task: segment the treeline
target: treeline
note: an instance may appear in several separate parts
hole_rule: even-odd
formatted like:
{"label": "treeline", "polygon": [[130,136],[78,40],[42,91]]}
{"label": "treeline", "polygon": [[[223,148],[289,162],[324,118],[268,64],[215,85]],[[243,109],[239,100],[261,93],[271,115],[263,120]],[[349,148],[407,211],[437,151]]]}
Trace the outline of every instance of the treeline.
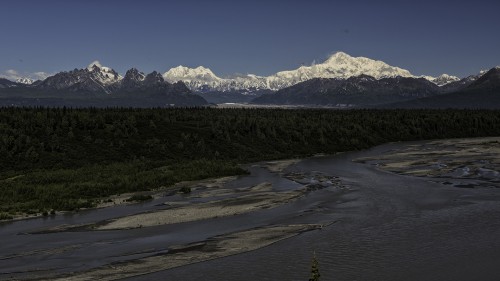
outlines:
{"label": "treeline", "polygon": [[110,163],[145,159],[157,161],[196,159],[221,159],[245,162],[268,158],[299,156],[320,152],[331,153],[341,151],[361,149],[385,142],[423,139],[498,135],[500,131],[500,111],[435,110],[353,110],[345,111],[323,110],[214,109],[207,108],[193,109],[68,109],[42,108],[36,109],[9,108],[0,110],[0,171],[40,168],[75,168],[98,163]]}
{"label": "treeline", "polygon": [[[241,173],[235,164],[266,159],[306,156],[317,153],[332,153],[366,148],[386,142],[443,138],[491,136],[500,134],[500,111],[474,110],[347,110],[229,109],[198,108],[188,109],[125,109],[5,108],[0,111],[0,211],[8,212],[34,210],[46,208],[71,209],[92,204],[94,198],[115,193],[137,191],[166,186],[181,180]],[[61,202],[54,203],[57,196]],[[65,196],[54,195],[61,193]]]}

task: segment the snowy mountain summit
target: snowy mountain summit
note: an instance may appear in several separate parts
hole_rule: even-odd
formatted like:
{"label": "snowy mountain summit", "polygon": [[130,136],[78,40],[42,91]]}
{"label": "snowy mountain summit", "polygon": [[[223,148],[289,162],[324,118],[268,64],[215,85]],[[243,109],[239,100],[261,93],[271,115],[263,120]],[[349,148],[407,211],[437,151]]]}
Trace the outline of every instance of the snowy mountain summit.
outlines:
{"label": "snowy mountain summit", "polygon": [[169,71],[164,74],[164,76],[174,80],[177,79],[185,79],[205,81],[208,82],[216,80],[220,80],[220,78],[215,75],[210,69],[200,66],[196,68],[190,68],[182,66],[178,66],[178,67],[170,69]]}
{"label": "snowy mountain summit", "polygon": [[164,79],[170,83],[174,83],[178,81],[182,81],[191,89],[195,89],[198,91],[210,91],[210,90],[223,88],[224,80],[216,76],[210,69],[201,66],[193,68],[186,67],[182,65],[171,69],[163,74]]}
{"label": "snowy mountain summit", "polygon": [[322,78],[336,78],[345,79],[356,76],[363,75],[371,76],[377,79],[391,77],[395,77],[399,76],[404,77],[413,77],[413,75],[407,70],[391,66],[383,62],[363,57],[353,57],[343,52],[337,52],[331,56],[324,62],[320,64],[315,64],[311,66],[303,66],[295,70],[279,72],[273,76],[283,78],[301,79]]}
{"label": "snowy mountain summit", "polygon": [[429,80],[439,86],[443,86],[450,83],[459,81],[461,79],[457,77],[445,74],[443,74],[435,78]]}
{"label": "snowy mountain summit", "polygon": [[371,76],[377,79],[400,76],[403,77],[414,77],[409,71],[396,67],[391,66],[383,62],[363,57],[353,57],[343,52],[337,52],[328,58],[325,62],[308,66],[302,66],[295,70],[279,72],[267,78],[273,90],[281,89],[287,87],[315,78],[328,78],[345,79],[356,76],[365,75]]}
{"label": "snowy mountain summit", "polygon": [[123,79],[123,77],[119,75],[116,71],[111,68],[101,65],[101,63],[100,62],[96,60],[90,64],[89,65],[86,69],[93,74],[93,77],[99,81],[101,83],[105,85],[110,85],[115,83],[118,82]]}
{"label": "snowy mountain summit", "polygon": [[[259,90],[279,90],[315,78],[327,78],[346,79],[357,76],[364,75],[372,76],[377,79],[395,77],[406,77],[421,78],[412,74],[407,70],[397,67],[391,66],[384,62],[363,57],[353,57],[343,52],[337,52],[332,55],[322,63],[308,66],[302,66],[294,70],[282,71],[270,76],[264,77],[250,74],[231,78],[221,78],[214,74],[210,69],[200,66],[196,68],[191,68],[180,66],[171,69],[163,74],[166,81],[172,82],[183,81],[191,90],[200,92],[219,91],[225,92],[230,91],[244,91],[251,92]],[[453,82],[459,79],[445,74],[436,78],[428,76],[423,77],[438,85],[442,85]]]}

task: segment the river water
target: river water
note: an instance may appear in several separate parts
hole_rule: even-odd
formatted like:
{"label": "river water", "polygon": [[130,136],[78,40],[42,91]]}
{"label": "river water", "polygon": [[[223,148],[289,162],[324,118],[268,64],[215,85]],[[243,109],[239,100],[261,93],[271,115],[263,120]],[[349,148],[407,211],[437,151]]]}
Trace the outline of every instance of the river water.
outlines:
{"label": "river water", "polygon": [[[200,241],[216,235],[273,224],[318,223],[336,222],[320,230],[308,232],[255,251],[135,277],[127,280],[305,280],[309,278],[310,262],[314,251],[319,262],[321,280],[385,280],[466,281],[471,280],[496,281],[500,279],[500,189],[463,189],[432,182],[428,179],[397,175],[379,170],[373,166],[352,162],[355,158],[380,155],[403,144],[387,144],[366,151],[345,153],[333,156],[308,158],[290,167],[286,171],[305,172],[315,171],[339,177],[349,190],[344,192],[328,189],[316,191],[294,202],[279,207],[236,216],[174,225],[121,231],[75,232],[30,235],[22,234],[55,225],[85,223],[136,213],[146,209],[160,208],[155,201],[141,205],[123,206],[52,218],[21,221],[0,225],[0,279],[20,279],[47,271],[62,273],[83,270],[117,261],[138,258],[165,251],[170,245]],[[287,180],[254,166],[251,175],[239,179],[240,183],[250,184],[266,181],[272,182],[281,188],[287,184]]]}

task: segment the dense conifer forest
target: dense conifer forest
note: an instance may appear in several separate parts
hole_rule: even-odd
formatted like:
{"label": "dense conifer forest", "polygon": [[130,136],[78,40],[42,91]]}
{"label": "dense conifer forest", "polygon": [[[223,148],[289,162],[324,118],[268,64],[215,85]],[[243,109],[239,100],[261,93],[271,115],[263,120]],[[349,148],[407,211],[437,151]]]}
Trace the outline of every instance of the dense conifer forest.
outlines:
{"label": "dense conifer forest", "polygon": [[8,218],[15,213],[40,213],[55,210],[71,210],[94,206],[97,201],[113,194],[151,190],[171,186],[176,182],[244,173],[238,164],[262,160],[307,156],[319,153],[330,154],[343,151],[357,150],[388,142],[445,138],[495,136],[500,135],[500,111],[476,110],[351,110],[289,109],[216,109],[212,108],[172,109],[79,109],[57,108],[2,108],[0,114],[0,218]]}

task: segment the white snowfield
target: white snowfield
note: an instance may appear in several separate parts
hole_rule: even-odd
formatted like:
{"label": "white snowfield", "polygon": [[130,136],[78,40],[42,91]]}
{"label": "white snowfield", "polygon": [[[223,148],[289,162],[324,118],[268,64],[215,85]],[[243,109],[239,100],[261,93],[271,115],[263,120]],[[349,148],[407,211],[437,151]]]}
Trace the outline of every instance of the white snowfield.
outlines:
{"label": "white snowfield", "polygon": [[29,85],[35,82],[34,81],[34,80],[30,78],[25,77],[21,77],[21,78],[16,79],[16,83],[19,83]]}

